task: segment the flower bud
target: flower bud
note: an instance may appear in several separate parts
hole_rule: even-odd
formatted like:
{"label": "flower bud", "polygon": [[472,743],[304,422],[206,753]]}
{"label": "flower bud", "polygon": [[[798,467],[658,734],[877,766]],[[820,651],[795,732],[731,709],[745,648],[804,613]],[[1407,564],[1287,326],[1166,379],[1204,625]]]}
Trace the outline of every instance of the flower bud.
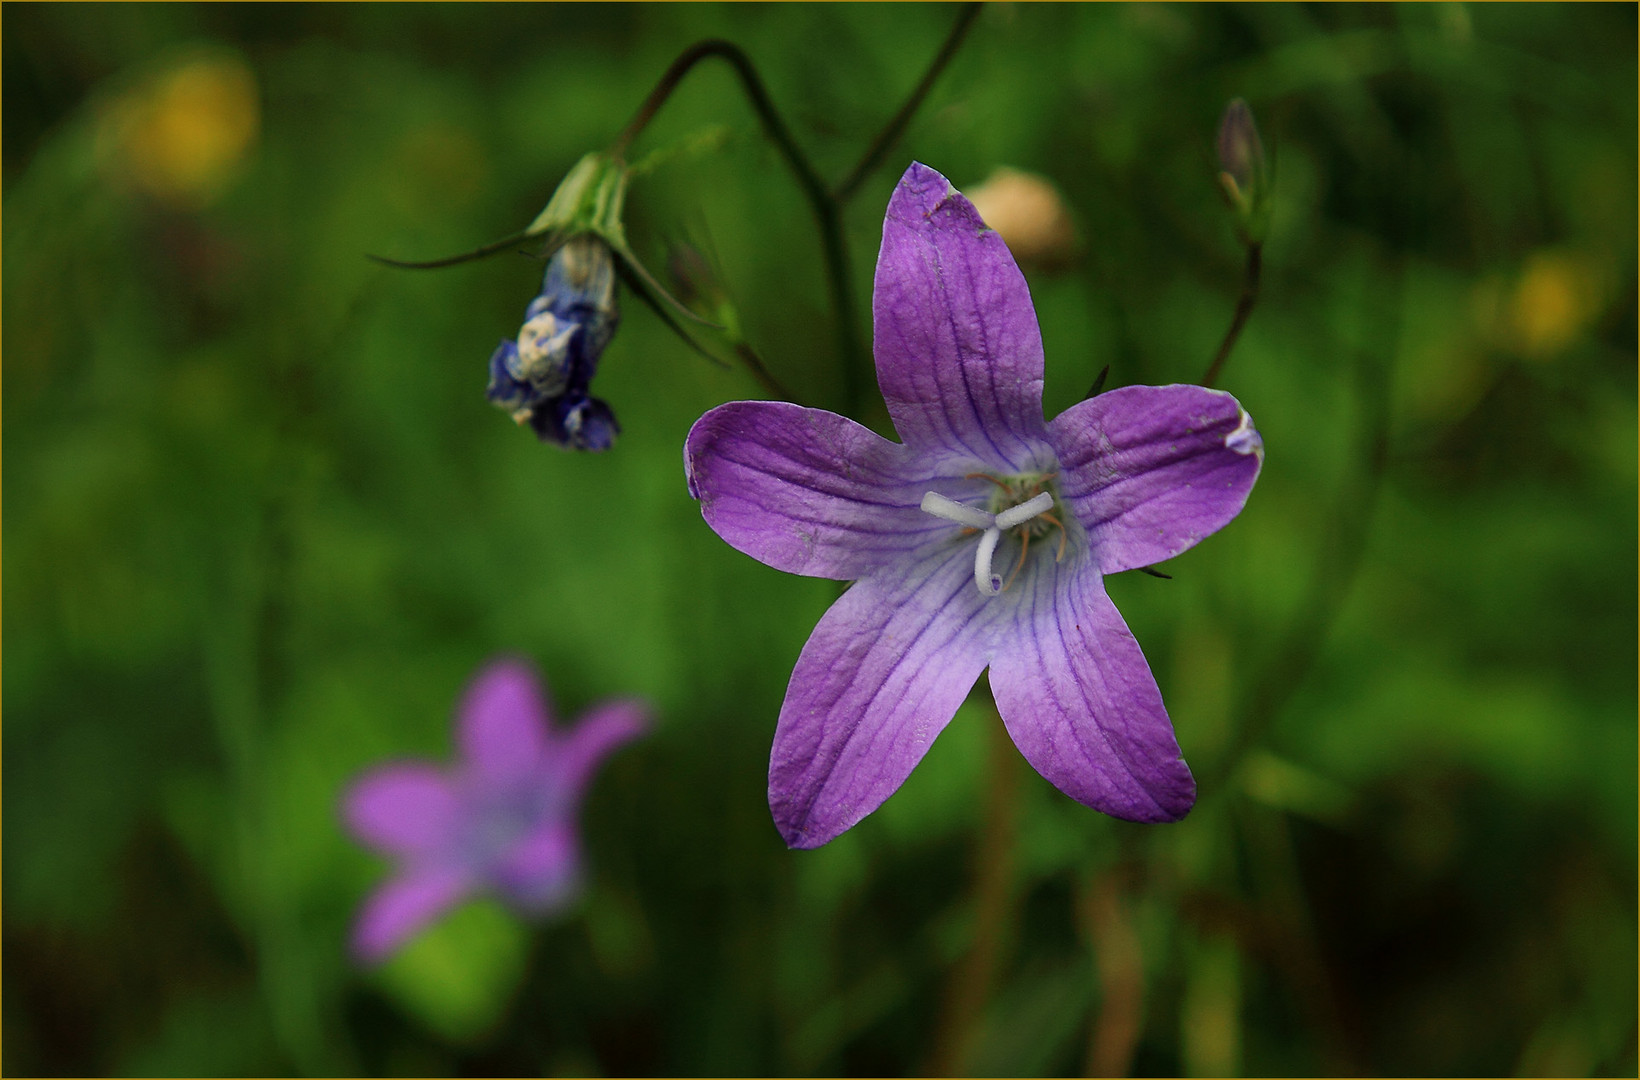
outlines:
{"label": "flower bud", "polygon": [[1246,245],[1261,242],[1268,223],[1268,204],[1270,185],[1262,142],[1251,110],[1243,99],[1235,98],[1226,106],[1217,134],[1217,153],[1220,170],[1218,180],[1228,203],[1235,216],[1238,234]]}
{"label": "flower bud", "polygon": [[1079,254],[1080,246],[1074,223],[1056,187],[1043,176],[1000,166],[981,184],[965,193],[986,224],[1000,235],[1019,264],[1049,270],[1064,268]]}

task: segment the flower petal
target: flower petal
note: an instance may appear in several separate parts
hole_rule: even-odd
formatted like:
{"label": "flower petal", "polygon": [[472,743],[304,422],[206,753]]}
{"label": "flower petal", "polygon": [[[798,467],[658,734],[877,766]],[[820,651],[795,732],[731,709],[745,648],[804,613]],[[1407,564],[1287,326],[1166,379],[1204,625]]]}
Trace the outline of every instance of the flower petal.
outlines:
{"label": "flower petal", "polygon": [[376,963],[383,960],[440,915],[473,893],[476,883],[469,873],[457,867],[428,864],[387,880],[365,901],[354,927],[351,944],[355,955],[363,963]]}
{"label": "flower petal", "polygon": [[562,907],[574,897],[579,887],[579,852],[574,826],[565,822],[550,822],[535,829],[509,851],[495,870],[497,886],[507,898],[526,912],[539,915]]}
{"label": "flower petal", "polygon": [[1242,509],[1262,465],[1262,442],[1235,398],[1225,392],[1191,385],[1127,386],[1081,402],[1055,418],[1048,427],[1060,462],[1059,491],[1088,532],[1102,573],[1113,573],[1159,562],[1183,552],[1230,521]]}
{"label": "flower petal", "polygon": [[885,561],[915,548],[943,524],[918,509],[927,487],[926,469],[916,469],[912,452],[837,414],[782,402],[744,401],[725,404],[709,411],[694,424],[685,443],[685,466],[691,495],[700,500],[703,518],[728,544],[770,566],[790,573],[847,580],[860,578]]}
{"label": "flower petal", "polygon": [[1041,465],[1046,452],[1041,400],[1044,363],[1040,332],[1026,283],[1001,237],[987,227],[969,202],[938,172],[914,162],[897,185],[888,208],[874,285],[874,349],[880,386],[897,432],[909,446],[954,451],[988,469],[1016,474]]}
{"label": "flower petal", "polygon": [[1124,820],[1148,822],[1174,821],[1184,816],[1195,802],[1195,783],[1180,751],[1154,679],[1139,646],[1107,595],[1096,569],[1078,557],[1061,564],[1041,563],[1024,587],[1012,632],[1000,634],[989,677],[1000,715],[1019,750],[1040,774],[1076,801]]}
{"label": "flower petal", "polygon": [[986,635],[993,614],[973,583],[973,539],[937,544],[900,574],[869,577],[853,585],[823,616],[798,658],[781,711],[771,756],[769,796],[775,823],[790,847],[811,848],[828,842],[873,811],[901,785],[973,686],[987,660]]}
{"label": "flower petal", "polygon": [[459,705],[456,736],[462,757],[485,782],[500,783],[525,779],[537,772],[544,757],[551,715],[541,693],[540,682],[534,670],[526,661],[510,658],[492,662],[472,681]]}
{"label": "flower petal", "polygon": [[342,815],[347,827],[359,841],[386,854],[405,856],[421,855],[446,849],[452,841],[461,806],[452,783],[442,769],[427,763],[404,763],[380,767],[360,777],[349,789],[343,798]]}
{"label": "flower petal", "polygon": [[578,801],[586,785],[604,758],[622,745],[647,731],[650,711],[646,703],[636,700],[619,700],[604,703],[585,716],[568,735],[557,738],[552,753],[556,774],[571,805]]}

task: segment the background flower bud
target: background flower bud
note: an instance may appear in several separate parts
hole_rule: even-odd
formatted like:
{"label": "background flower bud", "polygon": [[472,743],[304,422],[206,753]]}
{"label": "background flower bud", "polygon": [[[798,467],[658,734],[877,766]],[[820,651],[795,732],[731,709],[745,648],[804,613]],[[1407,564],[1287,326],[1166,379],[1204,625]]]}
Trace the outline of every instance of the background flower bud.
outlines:
{"label": "background flower bud", "polygon": [[1217,133],[1217,153],[1220,170],[1218,179],[1229,205],[1236,216],[1238,233],[1244,243],[1251,244],[1262,240],[1267,220],[1267,206],[1270,186],[1263,146],[1251,109],[1243,99],[1235,98],[1226,107]]}
{"label": "background flower bud", "polygon": [[1015,258],[1022,266],[1047,270],[1061,269],[1072,263],[1082,250],[1074,222],[1058,190],[1052,182],[1040,175],[1000,166],[981,184],[965,193],[987,225],[1001,235]]}

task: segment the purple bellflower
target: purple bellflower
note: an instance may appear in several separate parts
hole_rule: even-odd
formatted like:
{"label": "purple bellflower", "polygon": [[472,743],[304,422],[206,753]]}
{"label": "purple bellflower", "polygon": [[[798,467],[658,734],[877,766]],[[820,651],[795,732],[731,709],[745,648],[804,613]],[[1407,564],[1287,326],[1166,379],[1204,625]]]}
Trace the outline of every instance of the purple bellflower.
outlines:
{"label": "purple bellflower", "polygon": [[563,908],[578,892],[580,863],[576,816],[585,788],[604,756],[645,730],[648,710],[636,701],[614,701],[599,706],[570,732],[555,730],[534,671],[520,660],[499,660],[482,670],[465,693],[456,720],[459,760],[452,769],[425,762],[405,762],[382,766],[361,776],[345,794],[342,817],[356,839],[397,861],[396,872],[365,902],[353,932],[353,951],[364,963],[380,962],[449,908],[482,891],[494,892],[524,914],[541,915]]}
{"label": "purple bellflower", "polygon": [[588,393],[601,354],[613,336],[620,319],[616,299],[617,273],[614,254],[602,237],[584,232],[568,239],[553,252],[544,273],[541,293],[531,302],[516,340],[504,340],[492,354],[487,398],[522,424],[527,423],[542,441],[572,449],[598,451],[610,449],[620,429],[608,404]]}
{"label": "purple bellflower", "polygon": [[1085,400],[1047,423],[1042,415],[1043,350],[1027,286],[1005,244],[937,171],[914,163],[899,182],[888,207],[874,287],[874,348],[879,382],[899,444],[836,414],[782,402],[734,401],[709,411],[691,428],[684,450],[688,484],[708,524],[733,547],[781,571],[855,582],[824,615],[798,657],[780,713],[771,754],[769,798],[776,826],[792,848],[819,847],[860,821],[899,787],[988,666],[997,709],[1014,743],[1035,769],[1072,799],[1116,817],[1145,823],[1178,820],[1192,807],[1196,793],[1148,663],[1103,587],[1103,576],[1174,557],[1231,520],[1243,506],[1262,464],[1263,441],[1233,396],[1197,386],[1125,387]]}

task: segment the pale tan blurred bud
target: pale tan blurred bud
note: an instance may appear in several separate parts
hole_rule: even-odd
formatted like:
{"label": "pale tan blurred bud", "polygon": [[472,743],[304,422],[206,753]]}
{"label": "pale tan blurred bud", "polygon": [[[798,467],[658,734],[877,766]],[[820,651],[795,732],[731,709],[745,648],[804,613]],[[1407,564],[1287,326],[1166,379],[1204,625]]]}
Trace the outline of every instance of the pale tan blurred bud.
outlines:
{"label": "pale tan blurred bud", "polygon": [[1058,190],[1052,182],[1039,175],[1002,166],[995,169],[983,183],[965,192],[986,224],[1000,235],[1022,267],[1052,271],[1069,266],[1081,253],[1081,243],[1073,220]]}

